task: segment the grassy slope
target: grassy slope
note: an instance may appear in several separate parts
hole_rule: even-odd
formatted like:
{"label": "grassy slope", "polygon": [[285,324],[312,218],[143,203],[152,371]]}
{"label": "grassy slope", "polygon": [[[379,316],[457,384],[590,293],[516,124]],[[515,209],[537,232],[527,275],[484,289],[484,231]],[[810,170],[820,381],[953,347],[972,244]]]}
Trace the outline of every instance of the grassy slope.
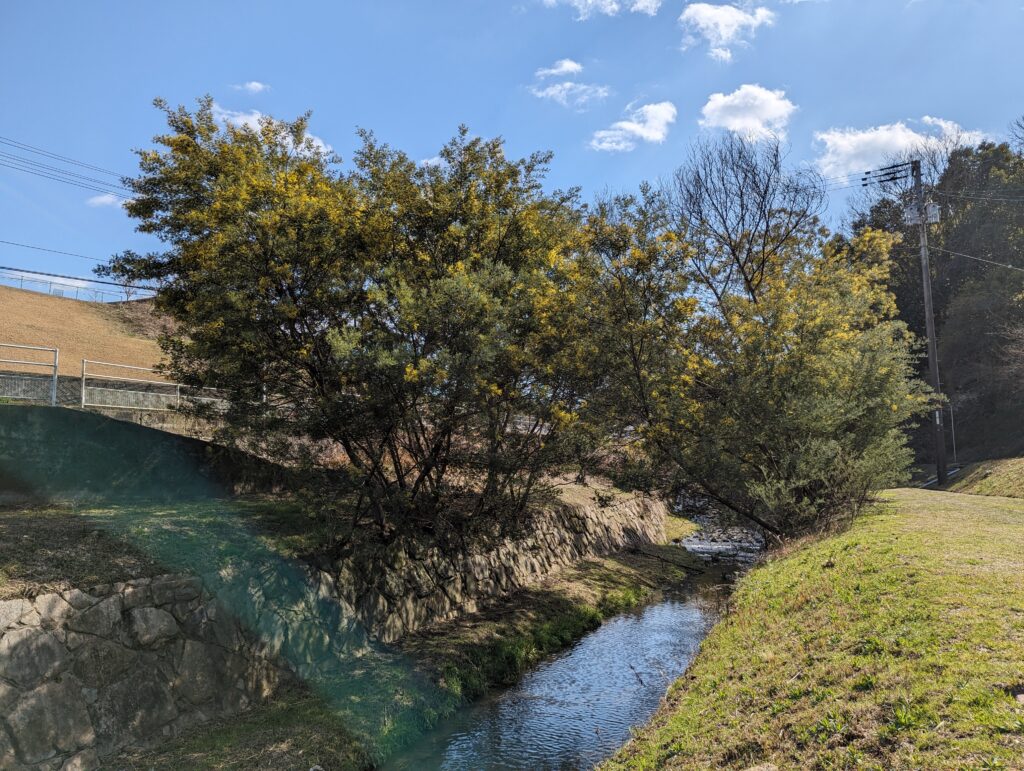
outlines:
{"label": "grassy slope", "polygon": [[1000,496],[1019,498],[1024,498],[1024,458],[1008,458],[984,461],[966,466],[947,486],[948,491],[977,495]]}
{"label": "grassy slope", "polygon": [[[162,326],[144,304],[112,305],[55,297],[35,292],[0,286],[0,343],[54,347],[60,348],[60,375],[80,376],[82,359],[86,358],[136,366],[151,367],[160,361],[162,354],[155,340]],[[8,355],[1,358],[45,361],[45,357],[15,356]],[[43,371],[36,368],[27,371]]]}
{"label": "grassy slope", "polygon": [[710,634],[689,672],[673,686],[657,717],[607,768],[743,768],[768,761],[782,768],[864,768],[893,769],[1024,768],[1024,704],[1016,696],[1024,690],[1024,501],[898,489],[848,532],[797,548],[751,573],[740,583],[731,615]]}

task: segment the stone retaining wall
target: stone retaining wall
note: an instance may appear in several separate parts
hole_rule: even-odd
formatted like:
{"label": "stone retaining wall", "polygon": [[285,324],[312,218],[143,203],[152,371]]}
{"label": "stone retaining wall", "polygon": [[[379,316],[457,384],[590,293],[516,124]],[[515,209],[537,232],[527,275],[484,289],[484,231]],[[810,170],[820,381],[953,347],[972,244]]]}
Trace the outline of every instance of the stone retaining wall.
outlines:
{"label": "stone retaining wall", "polygon": [[596,503],[564,503],[534,516],[525,536],[516,540],[504,539],[486,549],[449,555],[434,547],[418,553],[409,546],[394,546],[389,553],[378,555],[376,565],[341,563],[335,567],[334,589],[347,606],[354,608],[359,620],[375,639],[388,643],[425,626],[477,610],[484,603],[531,584],[547,574],[588,556],[612,554],[634,545],[663,542],[668,508],[663,501],[643,496],[628,496],[617,493],[613,502],[601,506]]}
{"label": "stone retaining wall", "polygon": [[127,747],[145,746],[179,733],[183,728],[216,716],[235,713],[270,694],[285,674],[266,657],[263,644],[224,613],[198,577],[164,576],[83,591],[78,590],[0,602],[0,768],[83,769],[98,767],[99,759]]}
{"label": "stone retaining wall", "polygon": [[455,554],[398,545],[359,564],[342,563],[326,571],[277,557],[262,564],[226,565],[202,577],[168,576],[0,602],[0,768],[85,769],[126,748],[149,746],[209,718],[235,713],[271,695],[277,685],[292,676],[310,684],[329,676],[339,663],[365,655],[372,639],[388,643],[427,625],[473,611],[584,557],[616,552],[632,545],[663,541],[666,505],[651,498],[618,495],[605,507],[593,502],[567,503],[536,516],[523,537]]}

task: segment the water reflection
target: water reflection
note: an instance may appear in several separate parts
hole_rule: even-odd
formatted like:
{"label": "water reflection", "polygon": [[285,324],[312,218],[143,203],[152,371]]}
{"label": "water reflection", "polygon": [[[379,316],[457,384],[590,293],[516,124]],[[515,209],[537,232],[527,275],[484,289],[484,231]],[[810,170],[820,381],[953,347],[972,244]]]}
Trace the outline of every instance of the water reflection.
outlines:
{"label": "water reflection", "polygon": [[669,684],[683,672],[718,615],[720,595],[711,589],[714,575],[703,580],[704,588],[688,597],[670,598],[611,620],[566,651],[538,666],[515,687],[469,707],[428,736],[420,745],[385,766],[392,769],[444,769],[452,771],[487,769],[589,769],[612,753],[630,738],[630,728],[645,723],[656,709]]}

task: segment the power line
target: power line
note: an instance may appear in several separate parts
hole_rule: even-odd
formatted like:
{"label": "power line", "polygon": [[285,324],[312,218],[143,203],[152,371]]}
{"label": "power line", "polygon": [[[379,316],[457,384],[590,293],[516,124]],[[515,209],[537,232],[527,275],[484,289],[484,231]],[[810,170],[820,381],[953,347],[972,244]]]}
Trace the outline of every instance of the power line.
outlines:
{"label": "power line", "polygon": [[65,170],[60,168],[9,153],[0,151],[0,156],[14,162],[25,165],[29,165],[37,168],[56,173],[60,175],[76,178],[90,183],[118,190],[122,190],[130,193],[130,190],[122,185],[105,181],[105,180]]}
{"label": "power line", "polygon": [[99,172],[122,178],[126,175],[84,162],[11,139],[11,138],[0,136],[0,144],[3,144],[16,147],[24,151],[28,151],[70,164],[86,168]]}
{"label": "power line", "polygon": [[831,187],[825,188],[828,193],[857,188],[859,189],[863,186],[859,184],[844,185],[846,186]]}
{"label": "power line", "polygon": [[5,270],[14,272],[45,276],[52,278],[58,278],[68,280],[99,284],[150,291],[156,291],[155,287],[126,284],[96,279],[78,277],[7,266],[0,266],[0,270]]}
{"label": "power line", "polygon": [[40,177],[49,179],[92,191],[111,195],[126,200],[130,200],[130,197],[119,193],[111,189],[90,184],[77,182],[63,177],[8,163],[0,160],[0,166],[22,171]]}
{"label": "power line", "polygon": [[123,194],[133,192],[119,182],[126,175],[7,137],[0,136],[0,145],[20,151],[31,153],[56,161],[118,178],[117,183],[75,172],[9,152],[0,152],[0,166],[20,171],[80,188],[114,196],[128,201],[132,196]]}
{"label": "power line", "polygon": [[983,195],[972,195],[960,193],[953,193],[937,190],[933,190],[934,193],[941,196],[958,198],[970,200],[1004,202],[1024,202],[1024,197],[1003,197]]}
{"label": "power line", "polygon": [[0,240],[0,244],[4,244],[19,247],[69,256],[72,256],[97,262],[105,262],[105,260],[75,253],[41,247],[15,242]]}
{"label": "power line", "polygon": [[1024,268],[1014,266],[997,262],[983,258],[965,254],[949,250],[936,246],[932,246],[933,249],[952,255],[961,257],[1016,271],[1024,272]]}

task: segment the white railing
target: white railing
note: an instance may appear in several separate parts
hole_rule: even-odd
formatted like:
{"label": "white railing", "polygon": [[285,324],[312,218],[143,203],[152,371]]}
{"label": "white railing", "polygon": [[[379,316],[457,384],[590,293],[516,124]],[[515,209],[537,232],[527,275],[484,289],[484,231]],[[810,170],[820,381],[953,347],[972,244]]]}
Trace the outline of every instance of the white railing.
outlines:
{"label": "white railing", "polygon": [[[21,358],[0,358],[0,398],[30,401],[43,401],[53,406],[57,405],[57,391],[59,356],[59,349],[47,347],[0,343],[0,355],[21,356],[32,356],[32,353],[18,353],[22,351],[44,353],[48,358],[52,355],[52,361],[34,361]],[[49,370],[38,374],[34,371],[24,371],[25,367]],[[6,354],[6,350],[12,350],[16,353]]]}
{"label": "white railing", "polygon": [[[207,403],[221,410],[227,407],[227,402],[217,395],[217,390],[209,388],[199,389],[165,380],[105,374],[95,369],[157,374],[157,369],[82,359],[80,407],[87,408],[123,409],[153,411],[170,411],[178,409],[184,404]],[[93,364],[93,372],[88,371]]]}

